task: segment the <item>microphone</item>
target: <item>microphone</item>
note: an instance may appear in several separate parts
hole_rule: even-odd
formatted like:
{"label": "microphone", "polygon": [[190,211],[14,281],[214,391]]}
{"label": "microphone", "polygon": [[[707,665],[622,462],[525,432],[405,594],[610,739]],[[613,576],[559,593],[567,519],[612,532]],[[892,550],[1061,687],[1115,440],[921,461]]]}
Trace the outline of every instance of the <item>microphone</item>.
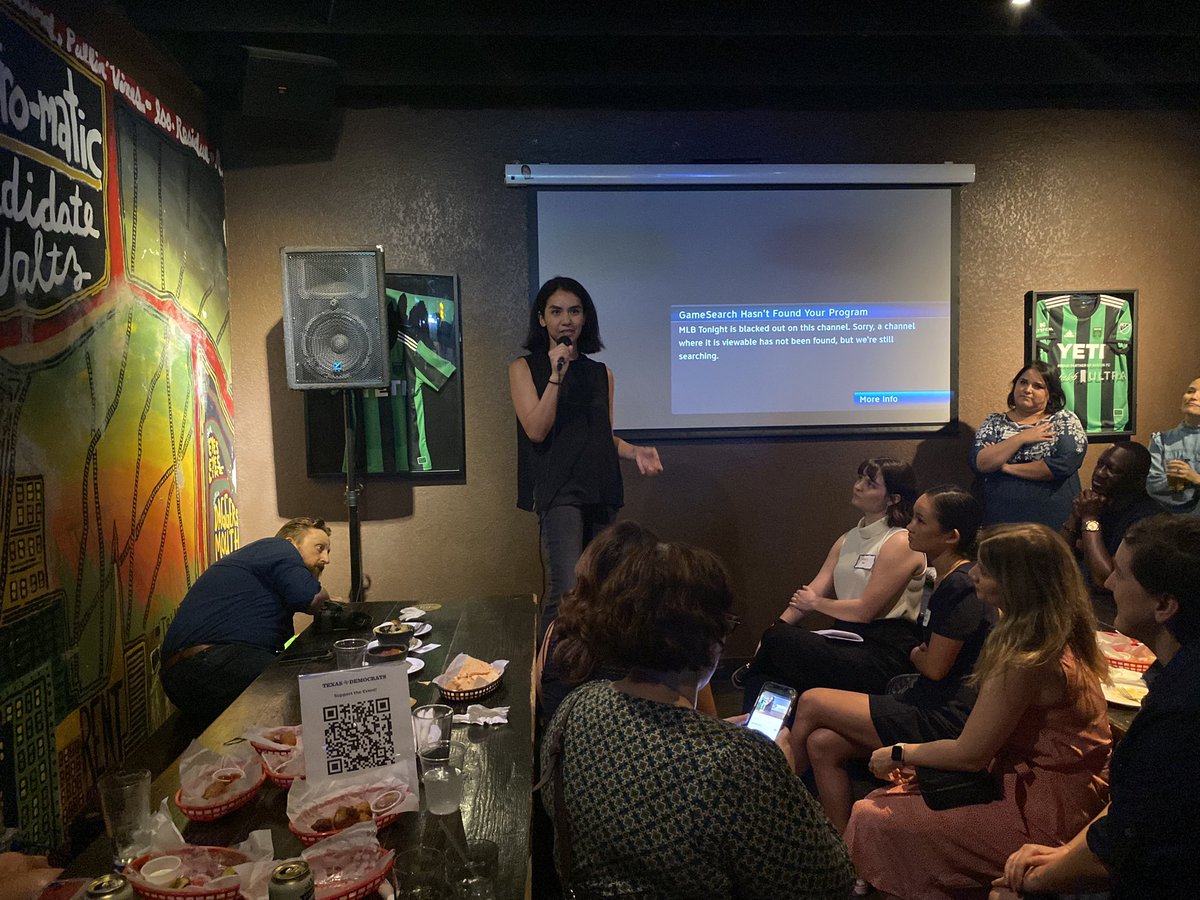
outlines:
{"label": "microphone", "polygon": [[[568,336],[564,335],[556,339],[556,341],[559,345],[563,345],[569,347],[573,346],[573,340]],[[557,365],[556,372],[561,375],[564,365],[564,358],[559,358]]]}

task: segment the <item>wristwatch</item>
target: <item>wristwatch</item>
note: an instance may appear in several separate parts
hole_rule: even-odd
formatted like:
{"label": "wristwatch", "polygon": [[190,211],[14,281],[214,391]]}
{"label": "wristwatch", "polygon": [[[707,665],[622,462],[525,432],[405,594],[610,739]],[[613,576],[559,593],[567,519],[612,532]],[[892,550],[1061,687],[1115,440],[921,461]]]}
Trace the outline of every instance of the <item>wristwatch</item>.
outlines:
{"label": "wristwatch", "polygon": [[903,743],[895,743],[891,749],[891,758],[893,762],[899,763],[903,763],[904,750],[905,744]]}
{"label": "wristwatch", "polygon": [[1096,519],[1086,519],[1082,525],[1084,531],[1089,532],[1101,532],[1101,527],[1100,522]]}

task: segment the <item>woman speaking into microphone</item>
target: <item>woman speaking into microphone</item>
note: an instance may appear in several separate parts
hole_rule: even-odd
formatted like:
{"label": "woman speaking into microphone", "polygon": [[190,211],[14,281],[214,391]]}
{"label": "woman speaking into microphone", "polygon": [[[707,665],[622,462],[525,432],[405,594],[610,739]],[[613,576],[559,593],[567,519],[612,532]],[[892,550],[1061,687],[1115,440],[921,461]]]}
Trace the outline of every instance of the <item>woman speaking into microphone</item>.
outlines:
{"label": "woman speaking into microphone", "polygon": [[612,522],[623,503],[623,489],[618,457],[636,462],[642,475],[656,475],[663,470],[656,448],[632,445],[612,434],[613,376],[608,367],[587,357],[603,349],[595,306],[585,287],[572,278],[557,276],[543,283],[530,309],[529,331],[523,346],[529,353],[511,362],[509,369],[510,394],[518,421],[518,507],[538,514],[542,555],[547,581],[541,613],[539,639],[555,616],[561,595],[573,587],[575,562],[592,537]]}

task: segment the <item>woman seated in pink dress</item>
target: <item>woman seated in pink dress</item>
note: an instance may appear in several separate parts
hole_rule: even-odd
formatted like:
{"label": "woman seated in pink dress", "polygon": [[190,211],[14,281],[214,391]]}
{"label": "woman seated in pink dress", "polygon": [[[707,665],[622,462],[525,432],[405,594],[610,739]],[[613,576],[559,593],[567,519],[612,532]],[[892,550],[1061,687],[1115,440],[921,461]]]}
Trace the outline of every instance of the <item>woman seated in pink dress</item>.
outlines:
{"label": "woman seated in pink dress", "polygon": [[[1108,789],[1103,777],[1112,740],[1100,680],[1108,671],[1095,639],[1095,623],[1084,582],[1065,542],[1045,525],[1027,523],[999,526],[985,535],[973,573],[978,597],[1002,612],[980,655],[974,677],[979,687],[978,699],[958,739],[882,746],[870,757],[872,773],[897,783],[855,803],[845,837],[860,876],[879,890],[903,898],[985,897],[1009,855],[1024,843],[1056,844],[1071,838],[1102,809]],[[988,769],[1003,787],[1001,800],[936,811],[929,808],[911,774],[914,767],[967,772]]]}

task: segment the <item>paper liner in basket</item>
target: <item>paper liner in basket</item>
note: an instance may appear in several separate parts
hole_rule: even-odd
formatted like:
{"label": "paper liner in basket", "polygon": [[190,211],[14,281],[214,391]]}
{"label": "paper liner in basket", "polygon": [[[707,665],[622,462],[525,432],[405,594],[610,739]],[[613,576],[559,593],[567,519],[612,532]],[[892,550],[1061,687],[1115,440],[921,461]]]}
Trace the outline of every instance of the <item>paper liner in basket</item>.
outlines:
{"label": "paper liner in basket", "polygon": [[294,752],[282,752],[267,750],[262,752],[262,760],[268,776],[275,784],[282,788],[288,788],[297,777],[303,781],[306,777],[306,763],[302,742]]}
{"label": "paper liner in basket", "polygon": [[[271,750],[281,752],[299,751],[302,747],[303,734],[301,725],[285,725],[267,726],[257,725],[243,732],[242,737],[249,742],[257,751]],[[294,740],[294,744],[286,742],[289,737]]]}
{"label": "paper liner in basket", "polygon": [[[179,843],[148,850],[127,867],[124,873],[136,891],[145,896],[159,896],[214,895],[238,889],[240,884],[239,869],[259,863],[270,863],[274,854],[272,838],[269,828],[249,833],[247,840],[231,848],[194,846],[186,844],[180,837]],[[151,860],[166,855],[179,856],[183,864],[178,874],[188,878],[190,883],[181,887],[151,883],[142,877],[141,868]],[[169,843],[169,831],[160,827],[159,841]],[[233,874],[225,874],[233,863]]]}
{"label": "paper liner in basket", "polygon": [[[376,826],[371,822],[364,822],[324,839],[303,851],[300,858],[309,863],[314,879],[315,895],[318,900],[326,900],[363,893],[378,886],[391,867],[394,855],[392,851],[381,848],[378,842]],[[235,868],[241,877],[241,892],[245,900],[268,900],[270,878],[275,868],[288,860],[270,860],[263,862],[246,864]]]}
{"label": "paper liner in basket", "polygon": [[[448,687],[449,682],[458,675],[463,666],[470,657],[465,653],[460,653],[451,660],[442,674],[432,679],[442,690],[448,690],[454,693],[463,693],[470,690],[476,690],[484,685],[477,686],[476,688],[456,689]],[[510,661],[502,659],[493,661],[489,664],[497,671],[496,681],[502,676],[509,662]]]}
{"label": "paper liner in basket", "polygon": [[316,781],[294,781],[288,796],[287,813],[291,828],[304,840],[346,830],[345,828],[317,831],[313,823],[320,818],[333,818],[336,809],[341,806],[351,806],[359,802],[371,803],[390,791],[397,791],[401,798],[394,804],[375,812],[374,821],[378,824],[390,823],[402,812],[418,810],[419,806],[418,794],[392,767]]}
{"label": "paper liner in basket", "polygon": [[[219,753],[207,749],[194,739],[185,751],[180,762],[180,805],[196,809],[220,806],[256,788],[263,776],[261,761],[253,748],[245,744],[236,744]],[[240,771],[231,781],[217,775],[225,770],[231,772],[236,769]],[[204,796],[207,790],[211,796]]]}

